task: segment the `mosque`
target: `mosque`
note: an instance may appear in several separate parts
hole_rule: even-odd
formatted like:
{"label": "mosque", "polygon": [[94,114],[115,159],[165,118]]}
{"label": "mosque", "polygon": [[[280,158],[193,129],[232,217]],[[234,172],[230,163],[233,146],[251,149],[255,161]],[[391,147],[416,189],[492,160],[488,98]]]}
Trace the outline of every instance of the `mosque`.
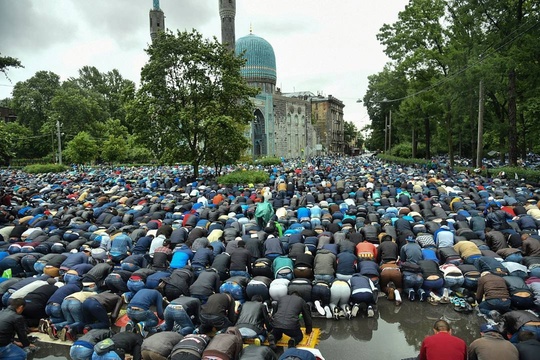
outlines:
{"label": "mosque", "polygon": [[[253,121],[249,130],[249,136],[252,141],[252,158],[271,156],[290,158],[304,158],[324,153],[343,154],[345,146],[344,137],[343,102],[332,96],[316,95],[308,91],[289,93],[283,93],[276,86],[277,76],[276,59],[273,47],[269,42],[251,32],[247,35],[236,40],[235,28],[236,0],[219,0],[219,11],[221,22],[222,43],[238,55],[246,57],[246,63],[241,70],[241,74],[249,85],[260,89],[260,93],[252,100],[255,108]],[[159,0],[154,0],[154,8],[150,12],[150,29],[152,37],[158,31],[164,28],[164,15],[159,6]]]}

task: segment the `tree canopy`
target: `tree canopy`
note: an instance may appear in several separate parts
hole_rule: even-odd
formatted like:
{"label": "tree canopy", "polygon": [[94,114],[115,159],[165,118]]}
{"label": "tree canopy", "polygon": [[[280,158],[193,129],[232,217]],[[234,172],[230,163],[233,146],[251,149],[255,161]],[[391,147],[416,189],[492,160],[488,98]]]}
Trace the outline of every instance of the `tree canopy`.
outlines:
{"label": "tree canopy", "polygon": [[133,122],[135,131],[161,161],[172,163],[181,161],[190,162],[196,175],[199,165],[204,162],[231,162],[238,159],[242,149],[246,149],[246,143],[242,136],[253,117],[253,106],[249,98],[258,92],[246,84],[240,73],[244,61],[218,42],[216,38],[206,39],[194,29],[192,32],[163,32],[148,48],[149,61],[143,68],[141,74],[141,86],[129,107],[129,119]]}
{"label": "tree canopy", "polygon": [[[411,0],[394,23],[384,25],[377,36],[390,60],[382,71],[369,77],[369,86],[363,100],[371,119],[372,138],[367,142],[374,148],[383,149],[385,141],[385,130],[391,133],[390,143],[397,146],[402,143],[410,144],[411,155],[429,158],[434,154],[447,153],[453,166],[454,154],[474,158],[476,154],[478,107],[481,82],[485,91],[485,105],[483,141],[484,151],[501,150],[502,159],[507,152],[509,164],[516,165],[518,156],[524,158],[527,152],[540,150],[537,122],[538,117],[540,66],[538,60],[540,53],[540,3],[530,0]],[[384,122],[392,110],[392,131],[388,130]]]}

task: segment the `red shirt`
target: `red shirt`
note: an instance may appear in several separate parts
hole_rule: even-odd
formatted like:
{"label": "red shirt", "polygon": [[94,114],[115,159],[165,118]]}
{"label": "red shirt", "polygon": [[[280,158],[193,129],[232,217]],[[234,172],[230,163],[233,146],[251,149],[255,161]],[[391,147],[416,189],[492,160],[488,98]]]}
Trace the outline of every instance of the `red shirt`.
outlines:
{"label": "red shirt", "polygon": [[426,337],[422,343],[420,353],[419,360],[467,360],[467,347],[465,341],[446,332],[440,332],[434,335]]}

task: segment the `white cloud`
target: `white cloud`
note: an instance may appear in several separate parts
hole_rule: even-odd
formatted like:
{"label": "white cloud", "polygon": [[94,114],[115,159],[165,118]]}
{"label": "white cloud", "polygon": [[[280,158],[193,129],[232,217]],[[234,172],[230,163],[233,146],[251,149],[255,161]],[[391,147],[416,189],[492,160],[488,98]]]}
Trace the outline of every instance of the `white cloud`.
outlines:
{"label": "white cloud", "polygon": [[[387,59],[375,35],[383,24],[394,22],[408,0],[237,0],[236,33],[237,38],[247,35],[251,25],[254,33],[272,43],[276,56],[278,76],[277,84],[283,91],[304,90],[332,95],[345,102],[345,120],[354,122],[359,126],[367,120],[365,110],[356,100],[364,95],[367,88],[367,76],[382,70]],[[82,66],[91,65],[104,72],[117,68],[124,77],[139,83],[140,70],[148,58],[144,51],[150,40],[149,35],[148,12],[152,6],[152,0],[0,0],[0,50],[2,54],[19,58],[26,68],[10,70],[9,75],[14,82],[26,80],[40,70],[48,70],[59,74],[62,80],[75,75]],[[194,27],[205,36],[221,38],[217,0],[161,0],[161,6],[166,16],[166,28],[173,30],[190,30]],[[10,96],[12,88],[6,79],[0,77],[0,99]]]}

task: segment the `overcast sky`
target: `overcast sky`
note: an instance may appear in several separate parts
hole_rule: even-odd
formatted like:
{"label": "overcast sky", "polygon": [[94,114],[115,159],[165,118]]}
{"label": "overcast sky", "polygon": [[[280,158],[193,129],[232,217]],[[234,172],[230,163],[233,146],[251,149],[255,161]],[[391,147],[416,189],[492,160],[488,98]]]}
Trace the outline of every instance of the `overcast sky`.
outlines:
{"label": "overcast sky", "polygon": [[[345,121],[352,121],[359,127],[368,121],[365,108],[355,100],[364,96],[368,82],[367,77],[382,70],[387,58],[375,36],[383,24],[395,22],[399,11],[403,10],[408,0],[237,0],[236,39],[249,34],[250,23],[255,34],[266,39],[274,48],[277,67],[277,85],[283,92],[304,91],[332,95],[345,102],[344,115]],[[9,70],[12,83],[0,75],[0,99],[11,96],[12,85],[29,78],[42,69],[61,75],[62,80],[77,76],[77,70],[86,65],[94,66],[103,73],[117,68],[123,77],[139,83],[140,70],[147,60],[144,50],[149,44],[149,13],[153,0],[0,0],[0,54],[18,58],[26,68]],[[194,28],[207,37],[215,36],[221,40],[218,0],[160,0],[160,6],[166,15],[165,26],[171,30],[190,30]]]}

